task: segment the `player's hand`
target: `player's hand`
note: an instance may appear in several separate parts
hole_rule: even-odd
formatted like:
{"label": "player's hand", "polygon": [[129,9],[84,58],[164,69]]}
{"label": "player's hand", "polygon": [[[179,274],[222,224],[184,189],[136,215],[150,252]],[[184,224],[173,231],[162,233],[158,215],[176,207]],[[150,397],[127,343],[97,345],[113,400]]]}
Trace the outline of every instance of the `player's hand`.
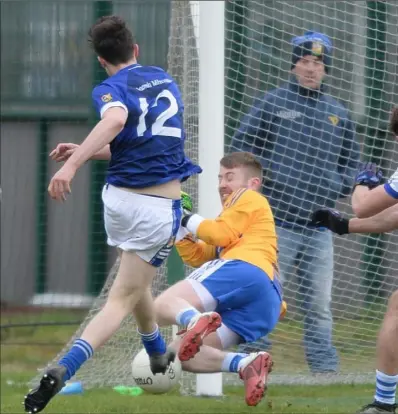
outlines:
{"label": "player's hand", "polygon": [[49,155],[54,161],[58,162],[62,162],[67,160],[74,152],[79,146],[78,144],[70,143],[61,143],[57,145],[57,146]]}
{"label": "player's hand", "polygon": [[48,189],[48,191],[52,199],[59,201],[66,201],[66,194],[72,193],[71,192],[70,184],[77,170],[72,166],[66,164],[56,173],[55,173],[50,182]]}
{"label": "player's hand", "polygon": [[187,215],[192,214],[193,208],[193,204],[191,196],[185,192],[181,191],[181,206],[183,210],[184,215]]}
{"label": "player's hand", "polygon": [[355,180],[354,189],[358,185],[365,186],[371,189],[376,187],[381,184],[384,180],[383,173],[381,169],[374,163],[366,162],[361,165],[356,176]]}
{"label": "player's hand", "polygon": [[331,209],[321,209],[314,212],[311,216],[311,224],[317,227],[325,227],[335,233],[342,235],[349,233],[349,220],[343,217],[339,211]]}

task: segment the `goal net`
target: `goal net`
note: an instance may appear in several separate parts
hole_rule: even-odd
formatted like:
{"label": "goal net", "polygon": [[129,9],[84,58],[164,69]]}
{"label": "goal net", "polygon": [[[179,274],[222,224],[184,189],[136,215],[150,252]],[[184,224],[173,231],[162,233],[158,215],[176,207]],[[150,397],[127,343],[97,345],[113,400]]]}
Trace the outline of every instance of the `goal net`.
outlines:
{"label": "goal net", "polygon": [[[398,148],[393,137],[387,130],[388,117],[393,105],[398,103],[398,79],[397,42],[398,4],[392,1],[249,1],[226,2],[226,150],[243,117],[249,112],[255,98],[286,83],[291,76],[292,54],[292,38],[310,31],[322,32],[331,38],[333,46],[331,67],[325,79],[330,94],[346,106],[356,126],[356,137],[361,146],[361,160],[377,162],[388,177],[398,168]],[[284,292],[288,305],[287,317],[270,336],[275,367],[272,377],[274,381],[289,382],[332,382],[373,381],[375,365],[375,340],[378,333],[388,297],[398,286],[398,238],[396,234],[382,235],[334,237],[334,273],[332,297],[333,330],[332,339],[339,356],[339,375],[312,376],[307,364],[303,344],[303,311],[309,304],[300,302],[300,292],[308,290],[308,281],[300,276],[302,258],[298,255],[289,274],[285,274]],[[350,197],[338,200],[337,208],[351,215]],[[265,144],[255,139],[252,150],[269,151]],[[299,154],[295,155],[311,166],[311,154]],[[306,188],[306,181],[299,181],[297,186]],[[288,148],[283,148],[280,155],[289,154]],[[323,274],[313,274],[313,278],[322,278]],[[306,250],[306,239],[303,231],[303,243]],[[317,333],[314,327],[310,327],[309,332]],[[315,297],[322,292],[313,292]]]}
{"label": "goal net", "polygon": [[[249,111],[254,99],[261,94],[281,85],[289,79],[291,64],[291,39],[309,30],[320,31],[329,36],[333,43],[332,68],[327,77],[330,94],[345,104],[356,124],[357,138],[361,145],[361,158],[379,163],[388,177],[397,168],[398,149],[387,129],[388,116],[392,105],[398,103],[398,31],[398,4],[394,1],[379,2],[351,1],[264,1],[249,0],[225,2],[225,144],[228,152],[230,141],[243,116]],[[398,238],[397,233],[382,235],[334,237],[334,274],[332,298],[333,328],[333,343],[339,355],[339,370],[337,375],[312,376],[306,361],[303,346],[303,316],[297,294],[304,287],[293,268],[284,287],[285,298],[288,304],[287,316],[270,336],[275,369],[271,377],[272,383],[345,383],[374,381],[375,342],[389,295],[398,287]],[[185,121],[188,155],[197,162],[199,150],[198,129],[199,124],[198,111],[200,90],[198,45],[200,38],[198,30],[199,2],[177,2],[172,2],[168,66],[168,70],[179,84],[185,103]],[[120,331],[77,373],[76,380],[81,380],[86,388],[103,386],[134,385],[131,373],[131,360],[141,347],[133,319],[125,321]],[[104,303],[115,273],[116,263],[109,276],[105,286],[79,329],[64,350],[66,350]],[[153,287],[155,295],[167,287],[166,268],[161,268]],[[182,378],[182,390],[189,392],[195,388],[195,375],[184,374]],[[194,179],[188,182],[185,189],[198,201],[198,182]],[[340,199],[337,207],[351,215],[350,199]],[[223,375],[224,383],[237,384],[236,376]],[[163,332],[171,340],[171,328]],[[253,349],[262,344],[251,344]]]}

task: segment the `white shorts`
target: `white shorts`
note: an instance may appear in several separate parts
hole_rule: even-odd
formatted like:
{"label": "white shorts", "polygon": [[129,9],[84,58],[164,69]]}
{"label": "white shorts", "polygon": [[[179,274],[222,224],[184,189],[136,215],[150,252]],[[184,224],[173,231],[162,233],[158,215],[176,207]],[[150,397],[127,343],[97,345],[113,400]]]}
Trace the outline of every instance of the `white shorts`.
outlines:
{"label": "white shorts", "polygon": [[108,238],[107,243],[124,251],[133,251],[144,260],[157,268],[168,256],[174,244],[181,220],[182,212],[180,200],[174,200],[160,197],[143,195],[131,192],[106,184],[102,192],[102,198],[104,205],[104,220],[106,233]]}

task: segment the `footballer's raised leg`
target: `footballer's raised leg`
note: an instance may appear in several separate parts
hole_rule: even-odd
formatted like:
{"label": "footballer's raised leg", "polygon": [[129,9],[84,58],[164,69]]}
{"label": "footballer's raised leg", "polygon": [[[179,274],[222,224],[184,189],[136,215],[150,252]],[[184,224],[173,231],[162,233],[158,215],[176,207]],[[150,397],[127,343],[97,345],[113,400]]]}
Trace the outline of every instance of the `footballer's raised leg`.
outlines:
{"label": "footballer's raised leg", "polygon": [[[221,317],[217,312],[211,311],[205,312],[205,308],[201,299],[188,280],[184,280],[179,282],[172,286],[155,299],[155,303],[157,320],[163,327],[175,323],[184,329],[179,333],[180,336],[178,358],[182,361],[187,361],[193,358],[199,351],[204,339],[209,335],[217,330],[221,325]],[[212,303],[206,302],[206,309],[215,309],[217,304],[215,300],[211,299]]]}

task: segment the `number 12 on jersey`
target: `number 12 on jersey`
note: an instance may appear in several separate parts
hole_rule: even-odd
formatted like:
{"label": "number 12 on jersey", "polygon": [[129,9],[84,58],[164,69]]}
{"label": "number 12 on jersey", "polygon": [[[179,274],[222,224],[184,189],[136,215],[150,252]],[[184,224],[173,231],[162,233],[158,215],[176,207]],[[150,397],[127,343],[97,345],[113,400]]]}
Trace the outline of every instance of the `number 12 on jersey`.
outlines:
{"label": "number 12 on jersey", "polygon": [[[178,113],[178,107],[177,100],[169,90],[164,90],[158,94],[153,105],[149,106],[148,102],[146,98],[139,98],[141,112],[137,128],[137,137],[143,136],[146,130],[151,129],[152,136],[170,136],[178,138],[182,138],[182,132],[181,128],[163,126],[166,122]],[[159,98],[164,98],[170,103],[167,109],[159,114],[155,121],[151,126],[147,126],[146,117],[151,109],[157,107]]]}

